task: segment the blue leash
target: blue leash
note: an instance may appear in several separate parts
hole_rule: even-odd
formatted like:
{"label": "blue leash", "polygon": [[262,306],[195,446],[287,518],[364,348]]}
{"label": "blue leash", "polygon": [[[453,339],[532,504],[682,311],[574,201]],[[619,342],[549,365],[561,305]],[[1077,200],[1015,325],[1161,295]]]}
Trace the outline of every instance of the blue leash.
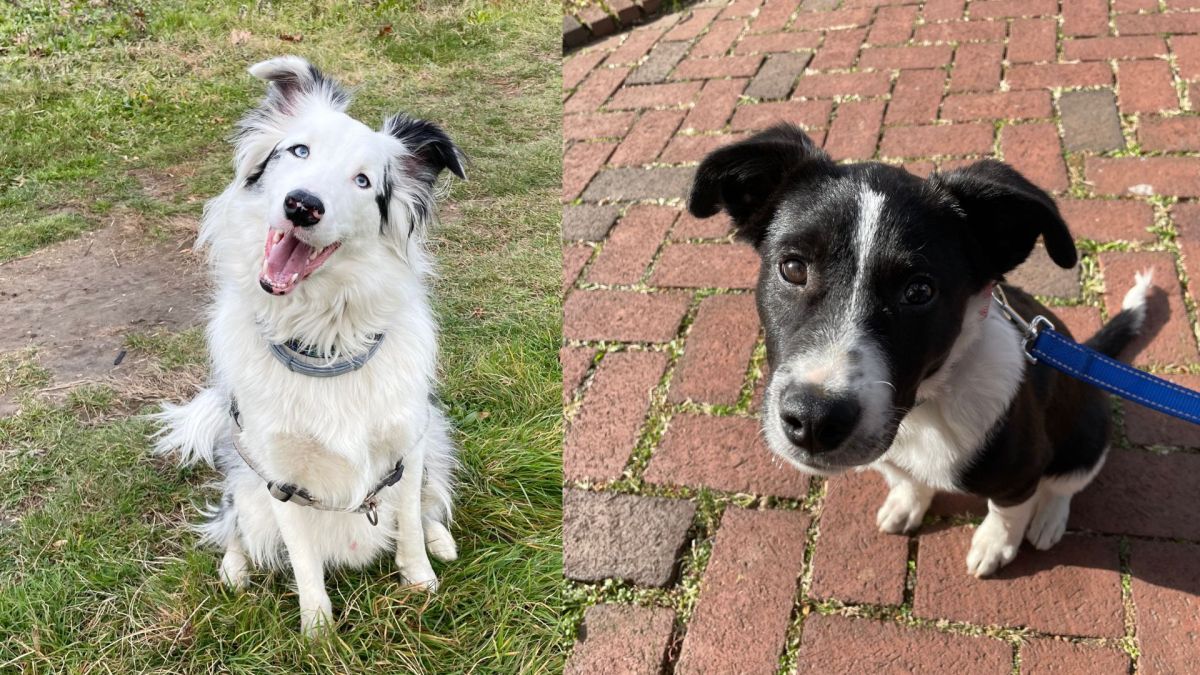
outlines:
{"label": "blue leash", "polygon": [[1037,316],[1030,322],[1026,322],[1009,304],[1001,288],[997,285],[993,290],[993,295],[1003,314],[1023,331],[1024,337],[1023,347],[1027,358],[1033,363],[1042,362],[1062,372],[1106,391],[1150,408],[1200,425],[1200,393],[1193,391],[1120,362],[1073,341],[1054,330],[1053,324],[1043,316]]}

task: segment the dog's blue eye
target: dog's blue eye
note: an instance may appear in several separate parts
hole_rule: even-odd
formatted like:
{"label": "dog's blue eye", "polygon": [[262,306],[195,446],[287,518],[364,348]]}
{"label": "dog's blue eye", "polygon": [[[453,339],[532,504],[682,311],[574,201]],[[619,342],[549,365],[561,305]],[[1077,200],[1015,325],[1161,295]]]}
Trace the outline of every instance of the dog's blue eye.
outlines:
{"label": "dog's blue eye", "polygon": [[369,188],[371,184],[368,178],[365,174],[360,173],[356,176],[354,180],[356,185],[361,188]]}
{"label": "dog's blue eye", "polygon": [[288,149],[293,155],[299,158],[304,159],[309,156],[309,150],[308,146],[301,144],[297,144]]}
{"label": "dog's blue eye", "polygon": [[785,281],[791,284],[803,286],[807,283],[807,265],[803,260],[796,258],[791,258],[783,261],[780,265],[780,272]]}
{"label": "dog's blue eye", "polygon": [[928,303],[933,299],[935,292],[932,283],[927,280],[918,280],[909,283],[904,290],[903,295],[903,303],[909,305],[923,305]]}

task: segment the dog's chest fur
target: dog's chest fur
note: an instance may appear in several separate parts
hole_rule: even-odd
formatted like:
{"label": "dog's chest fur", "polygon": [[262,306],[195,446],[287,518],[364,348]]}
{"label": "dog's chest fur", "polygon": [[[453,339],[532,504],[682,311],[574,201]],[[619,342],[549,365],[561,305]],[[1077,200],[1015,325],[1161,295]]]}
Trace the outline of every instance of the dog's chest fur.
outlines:
{"label": "dog's chest fur", "polygon": [[[924,484],[946,491],[964,490],[963,476],[985,446],[990,434],[1002,421],[1024,377],[1026,362],[1019,348],[1019,337],[1014,327],[995,312],[989,312],[987,318],[967,327],[957,340],[945,365],[920,388],[918,395],[921,401],[905,417],[889,450],[880,460],[899,466]],[[991,301],[988,295],[972,305],[983,307]]]}
{"label": "dog's chest fur", "polygon": [[[976,494],[1003,504],[1019,503],[1030,496],[1043,476],[1068,479],[1093,471],[1107,445],[1108,421],[1106,404],[1099,393],[1042,365],[1028,365],[1019,332],[993,305],[985,321],[966,325],[944,367],[919,389],[920,403],[911,410],[901,424],[893,444],[879,461],[900,467],[921,483],[942,490]],[[1006,286],[1008,294],[1027,316],[1046,315],[1064,334],[1069,334],[1055,315],[1021,290]]]}
{"label": "dog's chest fur", "polygon": [[217,304],[214,325],[221,329],[210,331],[214,368],[230,386],[242,414],[244,444],[273,479],[301,485],[330,500],[351,501],[375,483],[416,440],[428,419],[435,346],[432,317],[427,307],[415,305],[400,324],[392,326],[375,356],[361,370],[330,378],[298,377],[271,355],[261,327],[251,308],[261,295],[267,302],[274,299],[259,291],[228,288],[232,296],[245,292],[249,296]]}

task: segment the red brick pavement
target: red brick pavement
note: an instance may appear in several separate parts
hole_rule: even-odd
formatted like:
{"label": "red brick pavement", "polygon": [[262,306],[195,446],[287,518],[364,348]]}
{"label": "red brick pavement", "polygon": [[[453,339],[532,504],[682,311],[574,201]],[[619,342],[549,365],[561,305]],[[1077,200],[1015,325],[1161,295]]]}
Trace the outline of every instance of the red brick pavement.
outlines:
{"label": "red brick pavement", "polygon": [[631,672],[771,672],[777,670],[971,672],[1186,672],[1200,655],[1200,430],[1127,403],[1117,403],[1117,446],[1096,482],[1075,499],[1068,536],[1049,553],[1024,548],[1014,564],[985,582],[966,576],[964,554],[981,505],[974,499],[941,495],[916,536],[880,535],[873,522],[884,488],[873,473],[812,480],[771,457],[756,432],[763,352],[752,297],[758,262],[750,250],[730,240],[728,219],[697,220],[681,212],[688,179],[703,154],[783,119],[799,124],[839,159],[881,159],[923,174],[992,155],[1009,161],[1055,195],[1079,240],[1083,265],[1068,274],[1037,258],[1013,276],[1052,305],[1075,333],[1086,337],[1117,307],[1134,271],[1153,265],[1159,289],[1149,312],[1155,335],[1137,346],[1134,362],[1188,386],[1200,386],[1196,309],[1200,291],[1200,118],[1200,1],[1187,0],[740,0],[701,3],[569,55],[564,70],[564,201],[573,226],[564,231],[564,401],[568,412],[564,474],[579,513],[596,513],[610,492],[639,494],[639,523],[670,522],[678,537],[681,501],[694,513],[684,541],[646,543],[606,517],[577,518],[571,540],[633,549],[606,552],[605,560],[639,561],[652,549],[678,558],[653,562],[673,574],[666,588],[642,581],[615,562],[589,566],[568,583],[568,598],[589,606],[571,662],[581,672],[597,672],[625,657]]}

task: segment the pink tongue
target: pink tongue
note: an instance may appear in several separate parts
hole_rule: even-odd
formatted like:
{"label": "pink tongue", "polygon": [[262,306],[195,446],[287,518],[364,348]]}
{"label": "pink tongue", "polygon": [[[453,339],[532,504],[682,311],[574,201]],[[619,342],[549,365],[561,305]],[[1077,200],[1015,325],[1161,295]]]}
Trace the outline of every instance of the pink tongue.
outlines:
{"label": "pink tongue", "polygon": [[[293,275],[303,273],[308,258],[312,251],[311,247],[295,238],[291,231],[284,235],[283,239],[272,247],[267,262],[267,275],[270,282],[277,286],[283,286],[290,285]],[[274,236],[273,232],[268,236]]]}

